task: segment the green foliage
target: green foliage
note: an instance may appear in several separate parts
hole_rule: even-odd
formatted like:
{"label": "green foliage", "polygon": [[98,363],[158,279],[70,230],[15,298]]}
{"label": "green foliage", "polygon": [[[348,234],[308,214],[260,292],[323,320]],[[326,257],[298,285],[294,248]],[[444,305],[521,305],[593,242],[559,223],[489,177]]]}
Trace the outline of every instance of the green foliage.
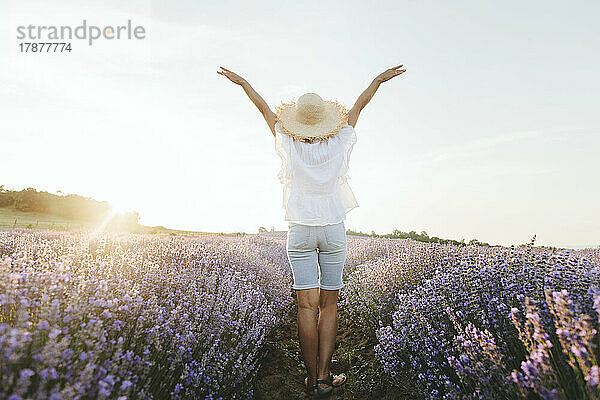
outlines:
{"label": "green foliage", "polygon": [[0,185],[0,207],[10,207],[14,205],[14,199],[12,194],[13,193],[4,189],[4,185]]}
{"label": "green foliage", "polygon": [[52,216],[71,221],[79,221],[98,225],[103,223],[106,229],[129,230],[138,226],[139,222],[139,214],[135,211],[118,214],[113,213],[111,205],[105,201],[98,201],[91,198],[73,194],[59,195],[37,190],[31,187],[18,191],[7,190],[0,184],[0,207],[13,209],[17,211],[42,214]]}
{"label": "green foliage", "polygon": [[35,188],[29,187],[19,192],[18,191],[14,197],[14,208],[20,211],[31,212],[40,212],[44,213],[48,211],[48,205],[45,196],[46,192],[42,192],[38,193]]}
{"label": "green foliage", "polygon": [[[390,234],[376,234],[373,230],[369,235],[360,231],[355,231],[348,229],[346,234],[355,236],[374,237],[396,239],[405,239],[409,238],[416,241],[430,243],[451,244],[461,246],[465,246],[464,238],[460,241],[449,239],[442,239],[435,236],[431,237],[428,236],[427,232],[423,231],[418,235],[414,230],[407,233],[396,229]],[[477,239],[473,239],[468,243],[471,245],[486,246],[491,247],[488,243],[479,242]]]}
{"label": "green foliage", "polygon": [[[3,186],[0,186],[0,207],[12,207],[18,211],[44,213],[68,219],[73,219],[92,222],[100,222],[106,218],[112,211],[109,202],[100,202],[93,199],[77,195],[70,194],[63,196],[37,190],[31,187],[18,191],[5,190]],[[127,218],[136,219],[135,214]]]}

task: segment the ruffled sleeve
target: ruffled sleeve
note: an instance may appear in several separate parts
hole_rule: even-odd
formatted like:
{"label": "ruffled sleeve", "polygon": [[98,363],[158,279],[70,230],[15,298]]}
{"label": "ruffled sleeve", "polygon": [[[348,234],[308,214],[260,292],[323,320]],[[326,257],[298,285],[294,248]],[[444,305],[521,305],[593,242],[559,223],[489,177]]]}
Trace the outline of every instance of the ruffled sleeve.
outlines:
{"label": "ruffled sleeve", "polygon": [[354,129],[350,124],[346,124],[340,132],[340,138],[343,148],[343,153],[344,155],[342,167],[340,173],[341,176],[347,179],[350,178],[348,174],[349,168],[349,164],[350,156],[357,139],[356,133]]}
{"label": "ruffled sleeve", "polygon": [[342,166],[340,170],[339,180],[340,186],[340,199],[344,209],[345,214],[352,209],[359,206],[359,205],[353,192],[348,183],[350,177],[348,173],[350,156],[357,139],[357,135],[352,125],[346,124],[339,133],[343,151],[343,159]]}
{"label": "ruffled sleeve", "polygon": [[275,127],[276,134],[275,139],[275,149],[282,161],[280,170],[278,174],[279,181],[284,185],[283,196],[283,201],[282,208],[286,209],[291,189],[292,172],[291,147],[291,142],[292,138],[280,131],[279,122],[276,122]]}

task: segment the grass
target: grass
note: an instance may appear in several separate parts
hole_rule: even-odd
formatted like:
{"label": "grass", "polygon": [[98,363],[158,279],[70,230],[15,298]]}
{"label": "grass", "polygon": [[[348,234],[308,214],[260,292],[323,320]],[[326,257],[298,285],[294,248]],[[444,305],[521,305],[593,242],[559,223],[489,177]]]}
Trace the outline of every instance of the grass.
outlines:
{"label": "grass", "polygon": [[51,215],[34,212],[26,212],[20,211],[10,208],[0,208],[0,229],[24,228],[37,229],[71,230],[90,228],[94,227],[92,224],[81,221],[71,220]]}
{"label": "grass", "polygon": [[[95,229],[98,225],[85,221],[68,219],[44,213],[19,211],[9,207],[0,207],[0,229],[11,229],[15,228],[36,229],[47,229],[65,231],[70,231],[82,229]],[[129,231],[133,233],[159,234],[180,235],[211,235],[236,236],[244,233],[221,233],[197,231],[191,231],[172,229],[167,228],[163,226],[151,226],[139,225]]]}

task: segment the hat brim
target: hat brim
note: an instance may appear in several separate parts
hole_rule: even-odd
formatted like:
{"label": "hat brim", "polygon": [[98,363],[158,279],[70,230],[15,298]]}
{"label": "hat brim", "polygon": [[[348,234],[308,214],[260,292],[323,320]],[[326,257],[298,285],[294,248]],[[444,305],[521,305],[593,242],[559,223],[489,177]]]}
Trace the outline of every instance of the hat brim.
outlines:
{"label": "hat brim", "polygon": [[323,120],[315,124],[304,124],[296,120],[295,102],[283,103],[277,108],[277,119],[280,123],[281,130],[286,134],[297,140],[307,141],[326,140],[336,135],[347,122],[348,113],[345,107],[336,101],[324,101],[325,109],[325,115]]}

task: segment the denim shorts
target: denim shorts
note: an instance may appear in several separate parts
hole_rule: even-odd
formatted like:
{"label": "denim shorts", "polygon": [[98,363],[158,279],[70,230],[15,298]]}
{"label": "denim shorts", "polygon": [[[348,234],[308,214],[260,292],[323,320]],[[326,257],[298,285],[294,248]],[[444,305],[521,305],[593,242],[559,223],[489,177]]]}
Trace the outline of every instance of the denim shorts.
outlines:
{"label": "denim shorts", "polygon": [[287,238],[286,248],[293,275],[293,284],[292,288],[297,290],[313,288],[319,288],[327,290],[337,290],[343,288],[342,275],[347,252],[347,242],[345,225],[343,221],[334,225],[314,226],[290,223]]}

